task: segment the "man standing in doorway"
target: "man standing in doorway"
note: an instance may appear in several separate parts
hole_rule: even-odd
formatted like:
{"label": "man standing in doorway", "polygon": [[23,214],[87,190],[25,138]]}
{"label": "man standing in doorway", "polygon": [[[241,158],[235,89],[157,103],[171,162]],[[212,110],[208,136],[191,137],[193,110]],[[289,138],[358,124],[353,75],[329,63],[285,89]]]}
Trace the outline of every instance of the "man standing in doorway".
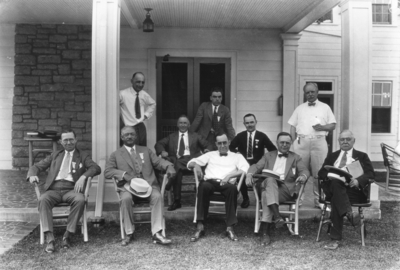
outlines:
{"label": "man standing in doorway", "polygon": [[336,120],[330,108],[327,104],[323,103],[318,100],[318,87],[316,83],[306,83],[303,89],[307,101],[296,108],[288,122],[291,126],[290,131],[293,141],[294,152],[301,156],[303,162],[311,173],[310,181],[312,179],[313,183],[314,197],[314,206],[317,208],[322,207],[319,205],[318,178],[318,173],[328,153],[328,147],[326,137],[330,131],[334,130],[336,126]]}
{"label": "man standing in doorway", "polygon": [[190,129],[191,132],[196,132],[205,138],[206,138],[210,145],[212,145],[214,150],[217,150],[216,143],[216,134],[221,133],[227,134],[228,139],[232,141],[235,136],[235,131],[232,125],[232,120],[230,110],[225,106],[221,104],[222,98],[223,89],[218,87],[213,87],[210,92],[210,98],[211,102],[206,102],[202,103],[198,109],[196,116],[194,120]]}
{"label": "man standing in doorway", "polygon": [[155,101],[151,97],[148,93],[143,90],[145,83],[145,75],[141,72],[137,72],[133,74],[131,81],[132,86],[126,89],[120,91],[120,105],[121,117],[125,126],[133,126],[136,132],[138,141],[137,140],[137,144],[143,146],[147,146],[147,135],[146,128],[143,122],[151,117],[155,109],[156,105]]}

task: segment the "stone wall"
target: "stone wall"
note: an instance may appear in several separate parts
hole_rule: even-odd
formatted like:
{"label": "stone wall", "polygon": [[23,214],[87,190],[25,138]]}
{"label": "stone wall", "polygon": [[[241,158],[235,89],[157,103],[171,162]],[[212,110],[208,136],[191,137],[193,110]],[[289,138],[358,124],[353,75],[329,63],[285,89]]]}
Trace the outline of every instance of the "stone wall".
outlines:
{"label": "stone wall", "polygon": [[[12,145],[13,167],[22,169],[28,167],[28,143],[23,139],[28,131],[42,131],[46,129],[60,131],[64,128],[71,128],[77,132],[78,148],[85,150],[91,150],[91,25],[57,25],[43,24],[37,25],[17,24],[15,32],[15,83],[13,105],[12,134]],[[40,147],[51,148],[51,143],[34,143]]]}

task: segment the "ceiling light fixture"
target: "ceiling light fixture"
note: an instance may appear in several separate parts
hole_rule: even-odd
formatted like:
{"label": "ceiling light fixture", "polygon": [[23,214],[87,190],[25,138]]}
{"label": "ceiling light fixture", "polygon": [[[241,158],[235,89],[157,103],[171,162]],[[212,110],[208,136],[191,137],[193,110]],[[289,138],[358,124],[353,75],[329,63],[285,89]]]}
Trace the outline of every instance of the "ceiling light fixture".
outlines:
{"label": "ceiling light fixture", "polygon": [[150,11],[153,9],[149,8],[148,8],[143,9],[147,11],[147,12],[145,20],[143,22],[143,32],[154,32],[154,23],[151,18]]}

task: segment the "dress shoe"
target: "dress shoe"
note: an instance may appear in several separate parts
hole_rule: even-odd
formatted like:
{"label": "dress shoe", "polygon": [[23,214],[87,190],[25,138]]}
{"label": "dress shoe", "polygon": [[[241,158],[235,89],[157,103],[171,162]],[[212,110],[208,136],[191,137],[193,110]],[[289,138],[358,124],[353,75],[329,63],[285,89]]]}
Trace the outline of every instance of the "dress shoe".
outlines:
{"label": "dress shoe", "polygon": [[202,237],[206,234],[205,233],[204,229],[197,229],[193,237],[192,236],[190,240],[191,242],[195,242],[197,241]]}
{"label": "dress shoe", "polygon": [[160,232],[158,232],[154,234],[152,238],[153,238],[153,243],[158,243],[163,245],[167,245],[172,243],[172,241],[163,236]]}
{"label": "dress shoe", "polygon": [[276,228],[280,228],[283,227],[283,226],[285,223],[284,219],[281,217],[280,218],[274,221],[275,225]]}
{"label": "dress shoe", "polygon": [[226,231],[226,235],[230,240],[234,241],[238,241],[238,238],[234,232],[233,229],[227,229]]}
{"label": "dress shoe", "polygon": [[270,236],[268,234],[264,233],[265,234],[262,234],[260,238],[260,242],[261,246],[266,246],[270,244],[271,243]]}
{"label": "dress shoe", "polygon": [[129,234],[131,235],[127,235],[126,238],[121,241],[121,245],[123,246],[127,246],[134,238],[133,234]]}
{"label": "dress shoe", "polygon": [[47,243],[45,250],[47,253],[53,253],[55,249],[54,245],[54,241],[50,241],[52,242]]}
{"label": "dress shoe", "polygon": [[69,237],[64,237],[66,238],[63,238],[61,246],[62,246],[62,248],[66,249],[70,248],[71,244],[70,246],[70,241]]}
{"label": "dress shoe", "polygon": [[360,226],[360,217],[358,213],[348,212],[346,214],[347,219],[348,219],[352,226],[356,227]]}
{"label": "dress shoe", "polygon": [[174,201],[172,205],[169,206],[167,210],[169,211],[173,211],[179,208],[181,208],[181,204],[180,201]]}
{"label": "dress shoe", "polygon": [[340,241],[331,241],[331,243],[327,245],[324,246],[324,249],[329,250],[336,250],[339,246]]}
{"label": "dress shoe", "polygon": [[241,208],[248,208],[250,204],[249,198],[245,199],[243,199],[243,202],[241,204]]}

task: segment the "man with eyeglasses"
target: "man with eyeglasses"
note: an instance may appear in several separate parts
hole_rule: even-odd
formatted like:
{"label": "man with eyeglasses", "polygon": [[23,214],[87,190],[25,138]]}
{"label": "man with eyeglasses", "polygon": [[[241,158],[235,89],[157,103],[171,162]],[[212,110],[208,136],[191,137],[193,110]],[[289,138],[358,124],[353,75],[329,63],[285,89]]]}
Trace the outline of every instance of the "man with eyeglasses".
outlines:
{"label": "man with eyeglasses", "polygon": [[259,173],[264,169],[270,170],[279,175],[279,179],[269,177],[256,181],[257,190],[260,194],[263,212],[260,232],[260,245],[265,246],[270,245],[270,232],[273,221],[276,228],[282,227],[285,223],[279,212],[279,203],[297,199],[297,195],[299,191],[301,184],[306,181],[310,174],[308,170],[303,163],[301,157],[295,153],[289,151],[292,143],[292,139],[290,134],[286,132],[280,132],[277,136],[277,144],[278,150],[269,152],[264,155],[257,164],[252,165],[248,171],[246,179],[246,184],[251,187],[254,182],[253,175]]}
{"label": "man with eyeglasses", "polygon": [[329,106],[326,104],[318,100],[318,85],[315,83],[307,83],[303,89],[307,101],[296,108],[288,122],[291,126],[290,132],[293,142],[293,148],[294,152],[301,156],[305,165],[311,173],[310,179],[313,183],[314,205],[317,209],[323,206],[319,204],[318,179],[318,172],[322,164],[328,153],[328,147],[326,137],[330,131],[334,130],[336,126],[336,120]]}
{"label": "man with eyeglasses", "polygon": [[[232,227],[238,222],[236,214],[238,189],[236,185],[237,177],[242,175],[243,172],[247,172],[249,166],[247,162],[241,154],[234,153],[229,151],[229,146],[230,142],[226,134],[221,134],[216,136],[216,145],[219,151],[211,151],[189,161],[187,167],[191,170],[195,169],[200,181],[197,194],[197,229],[194,235],[191,239],[192,243],[196,241],[205,234],[204,223],[208,215],[209,206],[210,202],[210,198],[214,192],[221,192],[225,199],[226,223],[227,227],[226,234],[230,240],[237,241],[238,239]],[[206,166],[204,175],[200,166]]]}
{"label": "man with eyeglasses", "polygon": [[223,89],[219,87],[213,87],[210,92],[210,102],[205,102],[200,105],[198,109],[190,129],[191,132],[196,132],[200,135],[207,139],[210,145],[213,146],[213,150],[217,150],[215,143],[217,134],[223,133],[227,134],[228,139],[232,141],[235,136],[235,131],[233,127],[232,122],[231,114],[229,108],[221,104],[222,100]]}
{"label": "man with eyeglasses", "polygon": [[[345,130],[340,133],[338,141],[340,146],[339,150],[327,156],[318,174],[319,178],[324,180],[322,186],[324,192],[327,200],[331,201],[331,211],[330,218],[332,222],[332,226],[330,231],[331,243],[323,248],[333,250],[338,248],[342,237],[343,221],[343,217],[346,216],[352,225],[356,227],[360,225],[360,216],[352,211],[351,203],[364,203],[367,199],[367,191],[365,187],[369,184],[369,179],[374,179],[375,175],[373,166],[367,154],[353,148],[355,141],[353,133],[349,130]],[[363,170],[363,174],[357,178],[345,179],[341,179],[329,173],[325,166],[328,165],[343,169],[348,165],[358,160]]]}
{"label": "man with eyeglasses", "polygon": [[66,130],[61,133],[60,142],[64,149],[54,152],[49,156],[29,168],[27,178],[32,184],[39,181],[37,174],[50,168],[44,186],[45,192],[41,194],[38,204],[40,218],[47,244],[45,250],[47,253],[51,253],[55,250],[53,230],[52,208],[57,204],[62,203],[68,203],[71,205],[66,227],[61,246],[64,248],[70,248],[70,234],[75,232],[77,223],[83,213],[85,201],[83,193],[85,184],[88,177],[93,177],[101,173],[101,169],[91,158],[88,154],[76,148],[77,141],[75,132],[72,130]]}

